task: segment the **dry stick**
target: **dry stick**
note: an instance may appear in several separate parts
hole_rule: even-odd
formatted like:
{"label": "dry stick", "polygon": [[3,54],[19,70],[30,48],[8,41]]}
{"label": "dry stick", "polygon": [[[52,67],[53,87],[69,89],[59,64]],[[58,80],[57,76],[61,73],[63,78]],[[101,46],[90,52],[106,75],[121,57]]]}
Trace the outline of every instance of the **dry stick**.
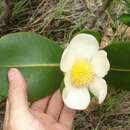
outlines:
{"label": "dry stick", "polygon": [[5,28],[7,24],[8,24],[10,19],[12,15],[14,4],[13,5],[13,0],[4,0],[1,2],[2,12],[0,18],[0,31],[3,31],[1,29]]}
{"label": "dry stick", "polygon": [[103,17],[101,16],[103,15],[105,10],[110,6],[113,1],[114,0],[104,0],[103,3],[103,4],[102,8],[98,11],[96,15],[97,15],[93,21],[92,22],[92,27],[95,27],[97,20],[99,17]]}

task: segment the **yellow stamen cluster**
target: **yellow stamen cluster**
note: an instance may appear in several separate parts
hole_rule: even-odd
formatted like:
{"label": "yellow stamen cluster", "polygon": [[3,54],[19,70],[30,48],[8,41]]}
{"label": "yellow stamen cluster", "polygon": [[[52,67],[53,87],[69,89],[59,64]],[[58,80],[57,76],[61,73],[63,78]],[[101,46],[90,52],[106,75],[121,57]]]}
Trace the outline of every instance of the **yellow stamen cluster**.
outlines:
{"label": "yellow stamen cluster", "polygon": [[78,88],[86,87],[86,85],[88,85],[92,79],[93,79],[94,75],[92,68],[90,64],[87,60],[81,59],[79,60],[77,60],[72,67],[71,72],[71,81],[74,86]]}

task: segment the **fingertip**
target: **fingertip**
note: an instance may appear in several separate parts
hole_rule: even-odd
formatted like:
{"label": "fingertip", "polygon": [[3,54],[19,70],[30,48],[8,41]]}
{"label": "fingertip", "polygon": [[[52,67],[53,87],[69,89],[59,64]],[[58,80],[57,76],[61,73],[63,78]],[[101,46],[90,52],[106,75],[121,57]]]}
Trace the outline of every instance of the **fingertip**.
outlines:
{"label": "fingertip", "polygon": [[26,81],[21,72],[19,72],[21,71],[15,68],[10,68],[12,69],[9,69],[8,73],[9,87],[14,87],[12,86],[20,87],[18,86],[26,88]]}
{"label": "fingertip", "polygon": [[64,109],[65,113],[66,113],[71,116],[75,116],[76,110],[74,109],[69,108],[68,106],[64,105]]}
{"label": "fingertip", "polygon": [[11,81],[15,79],[19,73],[19,70],[15,68],[10,68],[8,72],[8,77],[9,81]]}

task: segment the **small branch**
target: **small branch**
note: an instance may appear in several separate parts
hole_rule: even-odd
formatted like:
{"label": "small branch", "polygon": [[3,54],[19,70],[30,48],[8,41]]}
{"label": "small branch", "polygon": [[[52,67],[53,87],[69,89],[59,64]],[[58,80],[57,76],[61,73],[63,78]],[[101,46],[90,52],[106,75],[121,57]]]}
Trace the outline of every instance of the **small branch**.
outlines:
{"label": "small branch", "polygon": [[97,12],[96,16],[93,20],[92,24],[92,28],[93,26],[94,28],[97,21],[97,20],[99,17],[103,17],[101,16],[103,15],[105,10],[110,6],[113,1],[114,0],[103,0],[103,4],[99,11]]}
{"label": "small branch", "polygon": [[4,27],[8,24],[10,19],[12,15],[14,4],[13,5],[13,0],[4,0],[1,2],[2,12],[0,18],[0,27]]}
{"label": "small branch", "polygon": [[113,1],[114,0],[105,0],[103,3],[102,9],[100,10],[99,15],[101,15],[104,11],[105,10],[110,6]]}

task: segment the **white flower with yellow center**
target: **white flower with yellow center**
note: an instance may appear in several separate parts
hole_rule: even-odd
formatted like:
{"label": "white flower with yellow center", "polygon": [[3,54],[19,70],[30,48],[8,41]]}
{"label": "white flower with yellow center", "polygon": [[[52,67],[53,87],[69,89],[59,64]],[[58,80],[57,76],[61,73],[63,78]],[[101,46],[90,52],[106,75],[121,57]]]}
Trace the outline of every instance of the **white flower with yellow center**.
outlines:
{"label": "white flower with yellow center", "polygon": [[99,46],[98,42],[95,37],[89,34],[86,34],[82,33],[84,34],[79,34],[74,37],[70,42],[68,46],[64,51],[61,59],[60,66],[61,70],[63,71],[65,75],[64,79],[65,87],[63,90],[62,94],[64,103],[69,107],[73,109],[81,110],[86,109],[90,102],[90,95],[89,91],[98,98],[99,104],[101,104],[104,100],[107,94],[107,86],[106,81],[102,78],[106,75],[110,68],[110,66],[109,62],[107,58],[107,53],[103,50],[99,50]]}

